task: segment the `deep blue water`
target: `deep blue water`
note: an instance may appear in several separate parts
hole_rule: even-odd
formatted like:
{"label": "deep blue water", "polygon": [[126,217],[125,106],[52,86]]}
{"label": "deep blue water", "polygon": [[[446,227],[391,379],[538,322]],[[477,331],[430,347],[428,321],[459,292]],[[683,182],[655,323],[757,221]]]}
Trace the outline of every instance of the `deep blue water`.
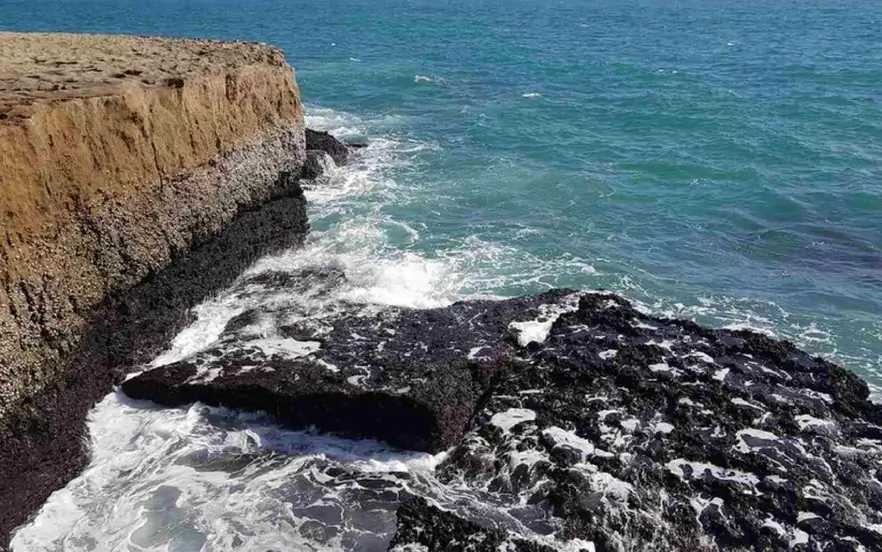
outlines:
{"label": "deep blue water", "polygon": [[882,91],[882,3],[859,0],[670,1],[408,0],[297,1],[275,0],[161,0],[148,2],[0,0],[0,28],[198,36],[271,42],[286,49],[314,123],[390,145],[376,171],[365,173],[376,181],[315,217],[316,236],[337,236],[338,247],[361,250],[363,260],[422,263],[413,292],[429,294],[428,285],[458,294],[513,295],[558,286],[617,289],[656,312],[689,317],[719,326],[741,324],[768,330],[835,358],[877,384],[882,383]]}

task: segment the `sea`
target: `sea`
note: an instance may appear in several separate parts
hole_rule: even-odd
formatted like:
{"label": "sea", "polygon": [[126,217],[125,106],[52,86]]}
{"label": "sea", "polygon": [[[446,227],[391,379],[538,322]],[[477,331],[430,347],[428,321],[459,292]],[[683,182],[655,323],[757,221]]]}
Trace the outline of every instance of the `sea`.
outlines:
{"label": "sea", "polygon": [[[211,344],[229,320],[258,300],[308,303],[316,317],[333,305],[440,307],[461,299],[518,296],[557,287],[613,290],[648,312],[723,328],[749,328],[773,335],[837,362],[866,379],[877,401],[882,395],[882,3],[863,0],[299,0],[0,0],[0,30],[144,34],[257,41],[282,46],[296,71],[308,126],[368,144],[349,165],[335,171],[328,185],[307,191],[312,230],[305,247],[262,259],[247,272],[330,267],[344,270],[348,282],[331,297],[253,296],[235,285],[195,309],[196,319],[153,364],[178,360]],[[441,456],[393,451],[380,444],[280,429],[261,416],[205,407],[163,409],[113,392],[94,408],[88,420],[94,455],[86,472],[50,498],[39,514],[12,538],[15,551],[383,550],[394,530],[394,509],[366,509],[345,484],[325,485],[328,465],[389,478],[400,473],[426,493],[447,496],[431,473]],[[316,518],[337,532],[314,531]]]}

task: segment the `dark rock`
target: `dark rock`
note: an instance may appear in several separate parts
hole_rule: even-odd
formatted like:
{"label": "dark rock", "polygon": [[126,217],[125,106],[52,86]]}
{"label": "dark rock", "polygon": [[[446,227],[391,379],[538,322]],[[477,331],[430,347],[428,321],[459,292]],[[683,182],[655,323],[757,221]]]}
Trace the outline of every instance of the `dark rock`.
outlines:
{"label": "dark rock", "polygon": [[502,530],[487,528],[429,504],[424,498],[411,495],[404,498],[397,512],[397,531],[390,545],[390,550],[406,550],[408,546],[414,547],[419,546],[419,550],[455,552],[496,552],[503,550],[510,552],[552,552],[555,548],[516,537]]}
{"label": "dark rock", "polygon": [[111,390],[130,368],[150,361],[165,348],[173,337],[191,321],[189,309],[219,290],[228,286],[254,261],[266,254],[298,245],[304,240],[308,226],[303,194],[295,180],[291,181],[282,175],[273,196],[281,199],[244,212],[214,238],[181,255],[168,267],[155,273],[142,283],[105,301],[90,321],[91,332],[83,338],[66,371],[70,375],[38,395],[10,417],[9,430],[0,433],[3,450],[0,459],[0,550],[4,549],[9,533],[42,505],[48,496],[78,474],[89,459],[85,426],[87,411]]}
{"label": "dark rock", "polygon": [[[708,330],[687,322],[646,317],[617,295],[591,294],[583,296],[578,310],[558,317],[546,342],[517,369],[503,372],[480,409],[470,430],[438,470],[443,481],[463,482],[475,489],[497,489],[498,500],[547,507],[563,525],[557,535],[591,540],[599,550],[653,549],[666,550],[749,549],[782,550],[803,542],[806,549],[879,549],[882,535],[861,528],[881,521],[876,505],[882,496],[882,442],[858,437],[868,425],[878,427],[881,408],[867,401],[866,384],[851,373],[820,359],[814,359],[790,344],[745,331]],[[474,469],[477,458],[495,458],[494,469]],[[506,420],[516,416],[526,421],[510,427]],[[531,474],[525,484],[511,484],[523,474]]]}
{"label": "dark rock", "polygon": [[[216,346],[184,360],[143,374],[122,385],[130,395],[172,405],[194,401],[269,412],[284,424],[297,428],[312,426],[349,436],[378,438],[400,447],[434,452],[453,446],[435,473],[446,489],[428,500],[409,497],[400,506],[394,547],[423,546],[430,550],[540,549],[561,544],[605,550],[882,550],[882,534],[872,528],[882,524],[882,407],[869,402],[867,385],[852,373],[784,342],[746,331],[711,330],[690,322],[646,316],[617,295],[559,290],[528,298],[457,303],[445,308],[422,310],[323,304],[323,317],[310,317],[306,306],[268,305],[230,321]],[[321,296],[348,283],[340,270],[330,269],[283,275],[272,272],[245,280],[255,294],[266,286]]]}
{"label": "dark rock", "polygon": [[307,150],[306,157],[302,170],[301,177],[308,180],[314,180],[324,176],[328,176],[336,166],[333,160],[329,154],[322,150]]}
{"label": "dark rock", "polygon": [[125,382],[122,389],[130,396],[169,405],[178,405],[198,401],[212,405],[271,412],[287,427],[302,428],[310,426],[352,437],[367,437],[382,440],[399,447],[422,451],[439,451],[453,445],[463,433],[478,401],[516,349],[502,338],[513,321],[540,317],[540,307],[566,303],[569,292],[555,292],[525,299],[465,302],[435,310],[389,309],[371,315],[339,317],[327,327],[303,327],[277,326],[277,335],[249,334],[248,322],[264,315],[282,319],[299,315],[288,310],[273,313],[243,314],[228,325],[217,346],[183,361],[152,370]]}
{"label": "dark rock", "polygon": [[327,132],[313,130],[309,128],[305,129],[306,141],[306,150],[320,150],[326,152],[334,161],[338,167],[342,167],[348,162],[349,150],[345,144]]}
{"label": "dark rock", "polygon": [[[171,77],[166,79],[165,80],[165,85],[170,88],[178,89],[183,88],[185,83],[183,79],[179,77]],[[121,74],[120,76],[125,76]]]}

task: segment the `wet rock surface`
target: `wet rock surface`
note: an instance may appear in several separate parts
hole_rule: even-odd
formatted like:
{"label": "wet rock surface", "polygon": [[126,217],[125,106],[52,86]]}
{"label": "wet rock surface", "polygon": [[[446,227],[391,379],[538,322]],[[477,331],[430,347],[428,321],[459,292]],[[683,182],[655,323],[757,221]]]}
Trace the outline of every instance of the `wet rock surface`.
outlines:
{"label": "wet rock surface", "polygon": [[432,550],[444,550],[452,552],[496,552],[503,550],[510,552],[551,552],[555,549],[545,545],[514,537],[510,533],[496,529],[489,529],[474,522],[463,519],[428,503],[426,499],[416,496],[407,496],[402,501],[397,510],[398,529],[390,545],[390,550],[394,552],[403,552],[420,548]]}
{"label": "wet rock surface", "polygon": [[66,366],[69,376],[32,398],[15,414],[10,424],[13,430],[2,434],[3,452],[0,456],[0,550],[4,550],[9,533],[40,507],[51,493],[64,485],[84,468],[89,458],[85,421],[90,408],[113,388],[132,367],[149,361],[165,348],[176,333],[192,321],[190,309],[216,292],[233,283],[245,268],[262,256],[302,244],[307,232],[306,201],[297,180],[283,173],[272,191],[273,201],[259,208],[244,212],[216,237],[185,253],[168,267],[157,272],[141,284],[105,300],[90,321],[91,329]]}
{"label": "wet rock surface", "polygon": [[330,175],[336,167],[335,163],[327,152],[320,150],[307,150],[306,157],[302,170],[301,177],[307,180],[314,180]]}
{"label": "wet rock surface", "polygon": [[[468,433],[439,469],[443,480],[507,497],[513,509],[525,503],[553,513],[559,538],[577,537],[593,542],[597,550],[659,549],[870,550],[882,546],[879,524],[882,409],[868,402],[866,384],[836,365],[811,357],[788,344],[746,331],[708,330],[690,322],[646,317],[615,295],[584,295],[576,312],[565,313],[556,321],[545,344],[503,374]],[[534,531],[542,533],[545,520]]]}
{"label": "wet rock surface", "polygon": [[331,157],[337,166],[344,166],[348,161],[350,148],[344,143],[327,132],[305,128],[306,145],[306,149],[323,151]]}
{"label": "wet rock surface", "polygon": [[[454,445],[464,431],[478,403],[517,348],[517,338],[509,324],[539,317],[549,305],[562,307],[574,297],[569,292],[554,292],[534,297],[503,302],[493,301],[465,302],[434,310],[390,309],[303,323],[305,313],[292,309],[271,312],[250,310],[231,320],[216,345],[188,359],[147,372],[123,384],[127,395],[174,406],[195,401],[249,410],[267,410],[288,427],[297,428],[312,426],[347,436],[376,438],[406,449],[436,452]],[[273,287],[294,286],[291,290],[314,289],[315,279],[326,278],[329,286],[345,277],[333,271],[320,274],[261,274],[259,279]]]}
{"label": "wet rock surface", "polygon": [[[532,297],[498,301],[469,301],[438,309],[357,308],[342,303],[319,318],[291,307],[250,310],[231,320],[215,345],[180,362],[149,371],[123,384],[127,394],[172,405],[195,401],[269,412],[285,425],[318,428],[349,436],[374,437],[400,447],[434,451],[451,448],[435,473],[444,488],[428,502],[421,498],[405,498],[399,507],[397,534],[390,545],[397,550],[543,550],[545,546],[563,550],[873,550],[882,548],[882,408],[869,402],[866,384],[846,370],[780,341],[746,331],[710,330],[690,322],[649,317],[616,295],[559,290]],[[317,295],[346,283],[342,270],[260,274],[245,283],[258,293],[267,286]]]}

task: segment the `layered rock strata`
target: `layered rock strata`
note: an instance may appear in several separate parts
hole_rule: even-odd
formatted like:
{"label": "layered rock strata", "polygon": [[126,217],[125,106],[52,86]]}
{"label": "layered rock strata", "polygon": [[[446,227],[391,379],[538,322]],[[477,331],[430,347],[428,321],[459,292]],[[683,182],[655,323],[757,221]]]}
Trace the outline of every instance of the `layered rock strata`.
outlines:
{"label": "layered rock strata", "polygon": [[301,105],[293,74],[279,50],[260,45],[123,37],[0,33],[0,49],[4,54],[0,77],[0,170],[2,176],[0,224],[5,239],[0,244],[0,272],[5,277],[0,293],[0,359],[0,420],[16,404],[53,381],[65,355],[76,346],[91,310],[107,296],[133,285],[225,226],[239,211],[265,203],[280,171],[297,169],[303,162],[304,146]]}
{"label": "layered rock strata", "polygon": [[[158,350],[186,318],[186,309],[232,279],[265,249],[298,243],[306,231],[304,202],[297,178],[306,155],[302,108],[293,72],[279,49],[257,44],[112,36],[0,33],[0,230],[4,239],[0,243],[0,406],[0,532],[4,535],[81,466],[83,422],[88,405],[108,390],[123,366],[138,362]],[[280,205],[254,214],[267,201],[287,197]]]}

